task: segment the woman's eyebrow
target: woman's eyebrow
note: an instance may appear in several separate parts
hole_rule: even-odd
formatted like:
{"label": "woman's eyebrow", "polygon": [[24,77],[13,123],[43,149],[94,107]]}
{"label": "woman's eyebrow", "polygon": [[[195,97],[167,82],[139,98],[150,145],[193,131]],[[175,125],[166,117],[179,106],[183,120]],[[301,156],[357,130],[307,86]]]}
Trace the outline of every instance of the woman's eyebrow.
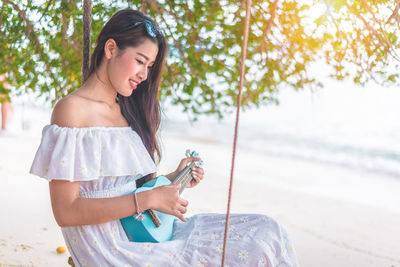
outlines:
{"label": "woman's eyebrow", "polygon": [[[137,52],[137,54],[143,57],[148,61],[149,61],[149,58],[147,56],[140,52]],[[153,63],[154,63],[154,61],[150,62]]]}

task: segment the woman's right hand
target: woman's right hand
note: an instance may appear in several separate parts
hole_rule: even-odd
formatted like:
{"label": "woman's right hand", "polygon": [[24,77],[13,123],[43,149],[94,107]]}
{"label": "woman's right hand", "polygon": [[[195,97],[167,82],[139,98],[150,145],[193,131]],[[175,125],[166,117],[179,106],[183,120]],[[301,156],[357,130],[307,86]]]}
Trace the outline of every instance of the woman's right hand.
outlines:
{"label": "woman's right hand", "polygon": [[185,222],[187,221],[183,215],[187,211],[188,201],[180,197],[179,192],[181,185],[175,184],[177,185],[171,185],[161,186],[148,191],[146,192],[151,192],[150,201],[149,206],[153,209],[165,213],[173,215]]}

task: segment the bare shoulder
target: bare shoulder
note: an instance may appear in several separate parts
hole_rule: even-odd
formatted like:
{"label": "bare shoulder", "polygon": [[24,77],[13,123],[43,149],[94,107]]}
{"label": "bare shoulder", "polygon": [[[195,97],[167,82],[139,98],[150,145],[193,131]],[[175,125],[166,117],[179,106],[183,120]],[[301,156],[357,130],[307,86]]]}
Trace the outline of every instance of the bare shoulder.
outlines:
{"label": "bare shoulder", "polygon": [[55,106],[52,113],[51,120],[51,124],[55,124],[61,127],[82,127],[86,124],[87,120],[85,114],[88,113],[84,111],[87,109],[87,104],[85,99],[75,95],[71,94],[58,101]]}

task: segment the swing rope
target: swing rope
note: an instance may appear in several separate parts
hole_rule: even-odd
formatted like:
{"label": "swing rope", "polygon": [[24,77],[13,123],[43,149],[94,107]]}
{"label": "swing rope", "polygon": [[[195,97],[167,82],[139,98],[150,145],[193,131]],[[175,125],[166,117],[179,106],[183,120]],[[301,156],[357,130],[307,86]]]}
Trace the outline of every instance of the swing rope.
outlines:
{"label": "swing rope", "polygon": [[250,14],[251,0],[246,0],[246,15],[244,27],[244,33],[242,45],[242,55],[240,65],[240,74],[239,91],[237,99],[237,105],[235,126],[234,135],[233,147],[231,167],[230,180],[228,196],[227,209],[226,215],[224,236],[223,249],[221,267],[223,267],[225,263],[227,247],[227,241],[229,225],[229,221],[231,201],[233,181],[233,177],[235,161],[237,141],[238,131],[238,127],[240,110],[242,94],[242,91],[244,80],[245,63],[247,47],[248,35],[250,18]]}
{"label": "swing rope", "polygon": [[92,4],[92,0],[84,0],[83,5],[83,48],[82,69],[82,84],[85,82],[88,77],[89,70],[90,50],[91,40],[90,36],[91,32],[91,18]]}

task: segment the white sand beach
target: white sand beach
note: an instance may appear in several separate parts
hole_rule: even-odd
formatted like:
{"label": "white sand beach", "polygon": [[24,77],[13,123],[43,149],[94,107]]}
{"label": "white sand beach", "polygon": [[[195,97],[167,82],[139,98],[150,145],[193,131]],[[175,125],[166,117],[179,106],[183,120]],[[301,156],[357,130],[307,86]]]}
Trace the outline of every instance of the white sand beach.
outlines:
{"label": "white sand beach", "polygon": [[[286,228],[293,240],[300,266],[308,267],[335,266],[385,267],[400,266],[400,178],[365,172],[348,168],[293,159],[274,157],[239,149],[237,155],[232,208],[231,212],[268,214],[277,220]],[[47,181],[28,174],[34,154],[40,142],[40,138],[9,134],[0,136],[0,215],[0,266],[67,266],[68,253],[57,254],[56,247],[64,245],[61,233],[53,218],[50,204]],[[164,159],[160,167],[159,174],[174,169],[187,148],[196,149],[205,161],[206,179],[196,188],[186,190],[183,194],[190,204],[188,216],[196,213],[211,212],[225,213],[231,158],[231,147],[209,139],[192,138],[166,133],[163,136]]]}

